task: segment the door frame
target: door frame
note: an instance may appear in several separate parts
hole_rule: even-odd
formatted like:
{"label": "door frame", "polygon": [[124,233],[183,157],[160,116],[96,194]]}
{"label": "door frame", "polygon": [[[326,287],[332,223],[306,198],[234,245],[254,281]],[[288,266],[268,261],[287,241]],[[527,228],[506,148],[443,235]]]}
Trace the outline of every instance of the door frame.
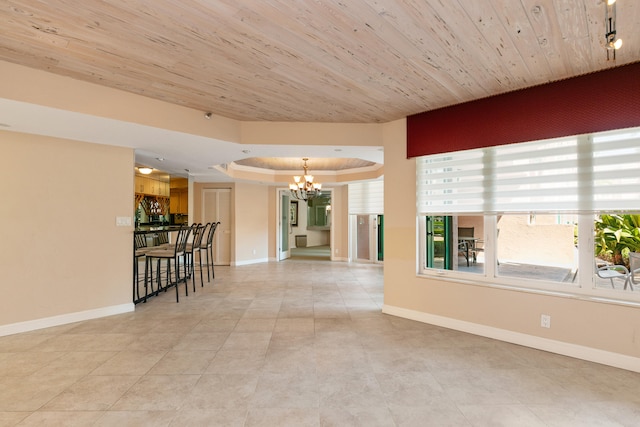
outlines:
{"label": "door frame", "polygon": [[[384,260],[378,260],[379,249],[380,251],[379,244],[380,230],[383,229],[383,225],[379,224],[379,218],[385,216],[382,214],[349,214],[349,259],[353,262],[365,263],[369,262],[382,264]],[[369,237],[368,241],[369,249],[369,254],[367,259],[362,258],[358,258],[358,216],[367,216],[369,221]]]}
{"label": "door frame", "polygon": [[[282,212],[282,198],[286,195],[289,197],[289,202],[291,202],[291,195],[287,194],[290,190],[286,188],[276,188],[276,230],[275,249],[276,261],[281,261],[290,258],[290,238],[287,244],[288,249],[282,252],[281,247],[283,232],[283,228],[281,219],[285,217]],[[290,221],[288,211],[286,215],[287,221],[286,227],[288,230],[288,236],[292,235],[292,227]]]}
{"label": "door frame", "polygon": [[[275,260],[280,261],[287,258],[280,259],[280,249],[281,227],[280,219],[281,211],[281,204],[280,202],[282,193],[290,191],[288,187],[277,187],[275,199],[276,207],[276,223],[275,225],[276,229],[275,248]],[[333,261],[336,259],[334,245],[334,223],[335,219],[333,215],[335,208],[335,202],[333,188],[322,189],[322,194],[329,194],[331,198],[332,214],[331,212],[330,239],[330,260]],[[305,202],[299,201],[299,209],[307,209],[307,203]],[[293,232],[291,226],[289,226],[290,234]],[[295,200],[290,195],[290,201]]]}

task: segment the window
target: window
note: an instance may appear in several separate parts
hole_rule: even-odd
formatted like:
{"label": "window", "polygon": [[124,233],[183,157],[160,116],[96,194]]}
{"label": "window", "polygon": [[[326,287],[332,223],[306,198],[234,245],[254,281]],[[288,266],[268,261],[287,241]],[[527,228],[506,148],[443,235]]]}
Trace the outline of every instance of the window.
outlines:
{"label": "window", "polygon": [[534,222],[530,221],[531,215],[514,215],[502,215],[497,218],[496,261],[496,276],[545,281],[574,285],[578,269],[577,246],[577,232],[578,216],[543,215],[537,214]]}
{"label": "window", "polygon": [[[585,292],[612,292],[640,300],[640,294],[625,289],[625,276],[612,281],[595,274],[597,264],[628,263],[628,252],[640,251],[640,216],[635,214],[640,213],[640,175],[636,172],[640,161],[640,128],[517,144],[421,157],[417,159],[417,204],[420,228],[420,273],[510,285]],[[620,245],[603,245],[602,229],[598,241],[598,224],[602,228],[602,218],[615,222],[629,237]],[[615,240],[615,233],[605,238]]]}

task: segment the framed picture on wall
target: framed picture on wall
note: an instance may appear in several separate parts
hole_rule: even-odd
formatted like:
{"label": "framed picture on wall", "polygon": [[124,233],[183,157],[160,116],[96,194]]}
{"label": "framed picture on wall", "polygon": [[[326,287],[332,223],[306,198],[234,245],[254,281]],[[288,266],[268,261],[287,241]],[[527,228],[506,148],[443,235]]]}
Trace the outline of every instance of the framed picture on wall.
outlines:
{"label": "framed picture on wall", "polygon": [[291,201],[290,204],[290,222],[291,226],[297,226],[298,224],[298,201]]}

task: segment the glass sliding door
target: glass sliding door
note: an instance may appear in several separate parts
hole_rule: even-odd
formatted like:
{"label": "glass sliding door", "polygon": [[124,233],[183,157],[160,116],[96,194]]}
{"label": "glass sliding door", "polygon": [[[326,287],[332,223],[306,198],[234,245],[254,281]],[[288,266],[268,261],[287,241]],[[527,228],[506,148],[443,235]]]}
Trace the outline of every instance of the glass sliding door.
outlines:
{"label": "glass sliding door", "polygon": [[426,268],[453,270],[453,247],[452,249],[453,236],[452,229],[453,217],[449,216],[426,216]]}

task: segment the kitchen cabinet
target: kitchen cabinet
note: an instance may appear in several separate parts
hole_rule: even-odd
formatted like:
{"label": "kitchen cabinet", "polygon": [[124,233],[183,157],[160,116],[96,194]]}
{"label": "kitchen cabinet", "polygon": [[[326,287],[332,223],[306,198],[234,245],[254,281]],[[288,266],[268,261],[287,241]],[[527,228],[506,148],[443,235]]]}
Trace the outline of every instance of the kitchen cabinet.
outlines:
{"label": "kitchen cabinet", "polygon": [[170,193],[170,213],[177,213],[188,214],[188,188],[171,188]]}
{"label": "kitchen cabinet", "polygon": [[135,192],[142,194],[159,196],[170,197],[169,187],[169,183],[161,181],[151,178],[139,176],[135,176]]}
{"label": "kitchen cabinet", "polygon": [[138,193],[145,194],[145,190],[146,178],[137,176],[135,178],[135,192]]}

